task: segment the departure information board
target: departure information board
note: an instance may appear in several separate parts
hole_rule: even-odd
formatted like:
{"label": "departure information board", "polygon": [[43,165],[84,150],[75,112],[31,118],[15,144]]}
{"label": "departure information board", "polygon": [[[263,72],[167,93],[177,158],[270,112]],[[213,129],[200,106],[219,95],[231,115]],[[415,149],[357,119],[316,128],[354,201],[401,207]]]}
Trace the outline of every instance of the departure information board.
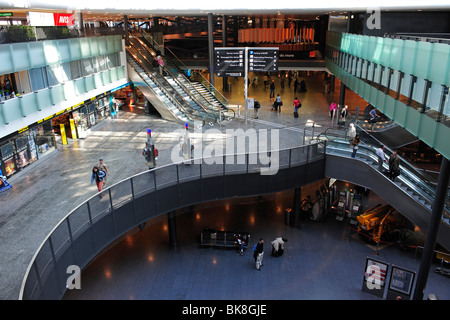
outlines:
{"label": "departure information board", "polygon": [[249,52],[249,58],[248,65],[249,71],[258,72],[274,72],[278,71],[278,62],[279,48],[250,48],[248,52]]}
{"label": "departure information board", "polygon": [[245,70],[245,60],[244,62],[245,54],[245,48],[227,48],[215,48],[215,74],[219,77],[243,77]]}
{"label": "departure information board", "polygon": [[[219,77],[243,77],[245,73],[245,59],[247,58],[247,63],[248,71],[259,72],[274,72],[278,71],[279,48],[266,48],[258,47],[244,48],[221,47],[217,48],[214,48],[215,52],[215,74]],[[247,57],[246,57],[246,51],[248,52]]]}

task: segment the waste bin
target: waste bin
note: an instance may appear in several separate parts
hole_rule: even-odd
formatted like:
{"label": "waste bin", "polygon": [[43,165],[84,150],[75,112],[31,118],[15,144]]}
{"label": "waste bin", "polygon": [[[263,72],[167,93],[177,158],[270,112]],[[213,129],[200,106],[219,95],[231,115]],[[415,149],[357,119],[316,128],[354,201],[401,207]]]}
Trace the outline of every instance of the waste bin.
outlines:
{"label": "waste bin", "polygon": [[290,208],[286,208],[285,211],[285,223],[286,225],[290,225],[290,222],[292,218],[291,219],[292,213],[292,209]]}

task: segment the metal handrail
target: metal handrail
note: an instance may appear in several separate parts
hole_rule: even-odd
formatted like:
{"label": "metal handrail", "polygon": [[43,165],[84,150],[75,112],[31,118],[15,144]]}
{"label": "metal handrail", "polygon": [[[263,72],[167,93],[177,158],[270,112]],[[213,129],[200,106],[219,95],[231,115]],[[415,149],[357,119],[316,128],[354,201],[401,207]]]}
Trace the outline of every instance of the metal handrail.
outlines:
{"label": "metal handrail", "polygon": [[[200,74],[197,74],[203,79],[200,83],[206,82],[205,83],[209,86],[205,86],[209,92],[210,91],[227,109],[229,104],[229,103],[227,99],[206,79]],[[146,31],[142,30],[141,33],[145,39],[150,41],[152,45],[155,44],[157,49],[160,50],[161,46],[154,40],[152,36],[147,33]],[[173,52],[170,48],[165,47],[164,50],[170,52],[173,58],[177,60],[181,65],[188,69],[188,68]],[[213,92],[211,91],[211,87],[215,91]],[[220,95],[220,100],[219,98],[216,94]]]}
{"label": "metal handrail", "polygon": [[[178,79],[173,73],[170,68],[165,68],[165,69],[172,77],[176,82],[183,90],[187,94],[188,94],[191,99],[193,99],[196,104],[201,108],[202,108],[205,113],[204,117],[212,116],[214,118],[214,122],[217,122],[217,115],[213,113],[209,113],[206,107],[194,96],[190,94],[191,91],[182,83],[178,80]],[[147,51],[150,55],[151,53],[148,47],[141,42],[141,40],[136,38],[139,42],[145,51]],[[141,54],[142,56],[150,65],[151,63],[146,55],[142,55],[142,52]],[[190,105],[187,101],[184,102],[188,103]],[[134,43],[133,46],[135,46]]]}
{"label": "metal handrail", "polygon": [[[177,176],[175,180],[167,183],[178,183],[183,182],[179,175],[180,169],[185,166],[185,160],[179,162],[167,164],[132,176],[124,179],[104,189],[101,193],[108,193],[108,199],[103,200],[108,204],[106,210],[98,212],[91,212],[91,206],[89,205],[93,199],[97,198],[100,192],[92,196],[79,205],[64,217],[52,230],[41,244],[31,260],[24,277],[22,283],[19,296],[20,301],[24,298],[25,291],[31,271],[34,266],[37,279],[32,279],[36,282],[30,283],[33,291],[41,281],[41,275],[47,272],[50,265],[54,266],[58,264],[57,257],[60,251],[67,243],[72,242],[78,230],[73,231],[69,226],[69,233],[58,249],[53,247],[52,240],[52,236],[64,222],[70,226],[69,218],[80,209],[87,205],[89,218],[87,225],[95,225],[94,219],[104,213],[112,213],[114,210],[112,190],[118,186],[129,182],[131,189],[131,193],[124,195],[128,198],[120,203],[128,203],[136,200],[136,193],[133,187],[133,181],[142,176],[152,174],[154,181],[154,190],[158,191],[157,173],[171,167],[176,168]],[[276,150],[269,150],[262,152],[222,154],[222,164],[216,164],[223,168],[214,175],[209,175],[203,176],[202,165],[210,166],[208,159],[216,159],[219,157],[199,158],[192,159],[192,163],[200,163],[200,172],[197,178],[202,179],[203,177],[220,176],[226,175],[227,157],[242,157],[245,161],[246,168],[244,174],[255,173],[254,169],[249,167],[249,160],[254,155],[256,156],[264,153],[285,152],[289,152],[289,157],[288,168],[294,167],[291,162],[293,150],[300,150],[305,154],[306,162],[302,161],[298,164],[308,163],[321,159],[325,156],[326,142],[322,142],[311,145],[302,146],[295,148],[288,148]],[[50,258],[45,251],[43,254],[47,262],[41,271],[37,269],[36,261],[44,247],[48,243],[50,242],[51,252]],[[323,145],[323,154],[318,158],[310,159],[310,150],[317,150],[319,145]],[[239,163],[234,164],[239,167],[243,164]],[[231,173],[236,171],[230,170]],[[78,229],[86,226],[86,224]]]}
{"label": "metal handrail", "polygon": [[[172,96],[172,95],[158,79],[152,75],[150,71],[145,68],[145,66],[139,65],[139,67],[143,69],[147,76],[149,76],[158,86],[164,93],[169,100],[175,105],[178,110],[187,116],[193,118],[194,120],[196,116],[201,117],[202,121],[203,122],[205,121],[204,120],[201,115],[197,111],[192,109],[188,109],[184,106],[176,99]],[[136,59],[138,58],[133,55],[130,51],[131,56],[130,58],[136,63],[137,63]],[[181,97],[181,98],[187,105],[187,102]],[[128,51],[131,48],[127,48]]]}

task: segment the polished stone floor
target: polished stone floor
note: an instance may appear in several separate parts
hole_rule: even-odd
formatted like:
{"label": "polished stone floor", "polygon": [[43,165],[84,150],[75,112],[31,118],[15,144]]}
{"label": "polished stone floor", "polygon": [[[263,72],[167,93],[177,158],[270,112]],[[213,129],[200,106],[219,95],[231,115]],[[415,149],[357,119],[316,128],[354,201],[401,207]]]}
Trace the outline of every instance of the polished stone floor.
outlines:
{"label": "polished stone floor", "polygon": [[[237,207],[231,212],[241,212],[239,226],[229,221],[223,226],[248,228],[256,238],[261,236],[269,240],[278,233],[285,233],[290,240],[284,260],[273,260],[267,253],[264,270],[259,273],[252,269],[252,260],[247,253],[241,257],[228,250],[198,249],[196,238],[200,229],[209,224],[217,225],[216,215],[206,212],[200,216],[180,215],[177,220],[179,247],[176,251],[167,247],[167,228],[164,221],[148,223],[142,232],[137,232],[97,259],[99,265],[93,263],[90,268],[107,277],[93,277],[91,271],[82,274],[84,287],[92,286],[106,290],[86,290],[66,296],[66,298],[107,299],[140,299],[217,298],[235,297],[234,291],[208,290],[217,280],[234,290],[239,286],[257,289],[241,292],[242,299],[259,298],[265,294],[265,299],[283,298],[322,299],[375,299],[361,291],[361,271],[366,257],[374,252],[357,241],[342,241],[342,225],[331,220],[324,224],[309,223],[300,230],[285,226],[280,215],[273,215],[272,202],[266,202],[264,209],[255,211],[253,216],[243,207]],[[0,300],[14,300],[18,298],[21,284],[27,268],[36,251],[49,233],[68,213],[96,192],[95,186],[90,186],[90,171],[101,156],[108,165],[110,173],[108,179],[109,185],[147,169],[141,153],[146,139],[146,129],[150,127],[160,153],[158,165],[171,163],[170,151],[179,139],[173,132],[181,126],[143,113],[142,104],[121,110],[119,119],[109,119],[93,128],[87,138],[73,141],[67,146],[59,145],[58,150],[9,179],[13,189],[0,195]],[[339,99],[339,84],[333,94],[324,94],[322,72],[301,75],[306,80],[308,91],[298,95],[303,104],[299,118],[292,117],[292,102],[296,94],[286,86],[283,90],[277,84],[284,103],[281,114],[270,111],[273,101],[260,82],[257,88],[249,87],[249,96],[258,99],[262,105],[258,121],[250,118],[247,124],[236,119],[214,127],[220,130],[242,128],[268,129],[277,127],[280,131],[280,147],[285,148],[301,145],[305,134],[311,135],[311,124],[315,124],[316,135],[332,125],[327,111],[330,101]],[[417,269],[418,259],[394,250],[383,249],[382,258],[388,262]],[[448,300],[448,279],[431,273],[427,289]],[[224,93],[231,105],[243,104],[243,79],[233,81],[232,91]],[[357,105],[364,106],[365,102],[347,89],[346,101],[353,115]],[[346,260],[353,262],[351,282],[340,275],[347,267]],[[316,287],[310,285],[321,280],[329,272],[335,276],[333,281],[327,280]],[[288,288],[284,294],[277,277],[282,277]],[[108,282],[119,277],[113,288],[106,289]],[[124,251],[134,255],[124,259],[120,252]],[[202,271],[208,276],[204,283],[197,278],[202,276]],[[331,290],[332,282],[339,283],[339,289]],[[151,273],[144,272],[154,264],[155,268]],[[295,287],[285,280],[296,279]],[[192,226],[192,230],[181,227],[185,224]],[[103,264],[112,266],[107,273]],[[341,287],[346,287],[345,293],[339,294]],[[339,266],[333,269],[333,258]],[[248,271],[255,279],[245,277]],[[151,287],[152,291],[144,290],[147,285]],[[145,281],[137,280],[145,275]],[[164,282],[154,281],[160,277]],[[220,87],[219,78],[215,83]],[[108,262],[105,257],[113,259]]]}

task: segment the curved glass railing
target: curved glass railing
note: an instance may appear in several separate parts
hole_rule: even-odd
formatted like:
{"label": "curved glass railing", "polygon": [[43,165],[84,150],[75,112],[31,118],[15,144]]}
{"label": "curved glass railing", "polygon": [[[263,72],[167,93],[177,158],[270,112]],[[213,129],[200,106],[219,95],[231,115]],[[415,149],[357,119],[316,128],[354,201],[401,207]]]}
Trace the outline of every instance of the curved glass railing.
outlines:
{"label": "curved glass railing", "polygon": [[[19,299],[42,299],[48,296],[59,297],[63,295],[66,289],[58,275],[58,270],[66,275],[67,264],[73,264],[64,259],[65,253],[74,250],[73,245],[77,243],[77,256],[71,258],[82,268],[91,260],[105,247],[124,233],[134,227],[161,214],[158,210],[151,211],[146,207],[149,216],[142,217],[133,210],[123,210],[121,217],[112,215],[125,205],[133,203],[142,197],[169,187],[192,181],[232,175],[244,175],[261,173],[261,168],[267,168],[267,163],[261,159],[263,155],[267,156],[268,151],[259,153],[229,154],[207,158],[194,159],[187,165],[185,161],[169,164],[132,176],[106,188],[101,193],[97,193],[70,212],[52,231],[40,246],[29,265],[22,283]],[[270,150],[271,155],[278,153],[278,170],[287,169],[302,166],[324,159],[326,143],[321,142],[290,149]],[[102,240],[99,245],[94,239],[93,232],[98,232]],[[104,218],[111,218],[112,224],[107,226],[110,230],[105,230]],[[53,292],[46,295],[43,288],[50,287]],[[78,241],[82,243],[83,248],[78,246]],[[200,193],[209,191],[199,189]]]}

